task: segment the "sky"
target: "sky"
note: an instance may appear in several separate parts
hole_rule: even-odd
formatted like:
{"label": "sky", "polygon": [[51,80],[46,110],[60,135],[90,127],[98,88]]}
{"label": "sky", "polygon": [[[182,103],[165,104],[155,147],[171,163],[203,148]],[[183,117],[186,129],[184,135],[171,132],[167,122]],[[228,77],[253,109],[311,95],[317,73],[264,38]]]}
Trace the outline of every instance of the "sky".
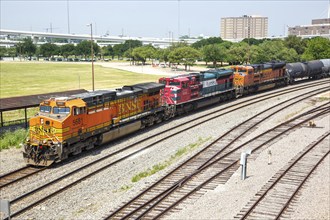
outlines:
{"label": "sky", "polygon": [[287,26],[305,25],[310,24],[312,19],[327,18],[330,0],[263,0],[253,1],[243,0],[239,1],[235,0],[228,1],[222,0],[149,0],[142,1],[134,0],[41,0],[0,0],[0,29],[49,32],[52,26],[52,33],[90,34],[90,28],[86,24],[93,23],[93,34],[116,36],[123,34],[130,37],[151,37],[166,38],[173,35],[176,39],[179,35],[200,36],[220,36],[220,22],[222,17],[238,17],[244,15],[259,15],[268,17],[268,36],[275,36],[284,35]]}

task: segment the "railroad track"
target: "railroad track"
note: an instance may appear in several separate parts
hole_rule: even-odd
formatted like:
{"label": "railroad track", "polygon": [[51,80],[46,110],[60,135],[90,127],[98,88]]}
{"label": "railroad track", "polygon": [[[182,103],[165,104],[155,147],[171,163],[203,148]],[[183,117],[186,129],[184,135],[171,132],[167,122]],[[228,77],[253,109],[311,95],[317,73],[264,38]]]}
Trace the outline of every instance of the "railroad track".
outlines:
{"label": "railroad track", "polygon": [[235,216],[236,219],[278,219],[282,217],[289,217],[286,211],[295,197],[306,181],[319,165],[330,153],[329,146],[324,144],[319,144],[330,135],[330,132],[327,132],[319,138],[319,139],[308,146],[294,158],[290,161],[288,165],[274,175],[269,181],[255,196],[240,213]]}
{"label": "railroad track", "polygon": [[[188,198],[195,198],[204,194],[208,189],[212,189],[221,183],[225,183],[236,170],[239,166],[238,162],[240,157],[240,153],[246,149],[247,144],[254,154],[259,151],[277,138],[283,135],[293,129],[298,127],[312,119],[330,112],[329,102],[326,106],[316,108],[298,116],[269,130],[237,147],[233,149],[226,148],[222,148],[221,153],[216,155],[221,157],[215,157],[207,159],[198,169],[189,169],[196,166],[190,163],[191,159],[171,172],[138,195],[104,218],[107,219],[156,219],[163,216],[179,206],[184,201]],[[214,142],[210,145],[219,145],[219,142]],[[293,123],[299,119],[301,120],[297,123]]]}
{"label": "railroad track", "polygon": [[[220,112],[228,108],[237,107],[221,115],[216,116],[204,121],[204,123],[213,119],[232,112],[244,107],[255,104],[274,97],[288,93],[296,92],[297,91],[308,88],[311,86],[326,85],[330,83],[330,80],[323,80],[325,81],[309,83],[307,85],[303,85],[297,86],[293,88],[287,88],[282,91],[275,92],[270,95],[268,94],[262,95],[256,98],[258,100],[252,101],[255,99],[240,101],[229,106],[207,113],[209,115],[215,114]],[[23,180],[26,178],[38,173],[46,169],[45,168],[38,170],[40,168],[26,167],[21,168],[6,174],[0,176],[0,189]],[[164,133],[168,133],[172,131],[177,128],[183,127],[192,123],[189,121],[179,125],[171,127],[171,128],[148,137],[141,140],[122,149],[108,155],[95,162],[97,163],[131,148],[135,146],[151,139],[156,138],[160,135]],[[195,118],[195,120],[204,119],[206,115],[202,115],[202,116]],[[250,103],[245,103],[245,102],[253,101]],[[183,133],[186,130],[182,130]],[[33,170],[36,169],[35,173]],[[95,163],[91,163],[91,165]]]}
{"label": "railroad track", "polygon": [[[59,184],[60,181],[65,179],[72,175],[77,173],[82,170],[87,168],[118,153],[119,152],[115,152],[102,158],[98,160],[81,167],[46,184],[31,191],[12,200],[11,203],[16,210],[18,206],[20,208],[10,216],[14,217],[28,210],[42,202],[56,195],[86,179],[112,166],[146,149],[152,147],[156,143],[163,141],[164,140],[159,140],[142,149],[138,150],[123,157],[117,160],[107,164],[90,173],[87,175],[78,178],[69,184]],[[29,198],[36,193],[43,194],[43,190],[50,186],[56,183],[60,185],[59,189],[49,193],[48,191],[46,196],[36,196],[36,199],[29,199],[35,201],[33,202],[23,208],[22,207],[21,203],[24,203],[25,199]],[[126,146],[125,150],[132,147],[131,145],[127,147]],[[324,90],[319,91],[316,93],[320,93]],[[180,133],[184,131],[180,131]],[[166,139],[170,137],[164,138]],[[143,141],[137,143],[143,142],[144,140]],[[244,104],[247,105],[249,104]]]}
{"label": "railroad track", "polygon": [[0,189],[4,187],[8,186],[21,180],[31,176],[45,169],[46,168],[40,168],[31,166],[27,166],[10,172],[0,176]]}

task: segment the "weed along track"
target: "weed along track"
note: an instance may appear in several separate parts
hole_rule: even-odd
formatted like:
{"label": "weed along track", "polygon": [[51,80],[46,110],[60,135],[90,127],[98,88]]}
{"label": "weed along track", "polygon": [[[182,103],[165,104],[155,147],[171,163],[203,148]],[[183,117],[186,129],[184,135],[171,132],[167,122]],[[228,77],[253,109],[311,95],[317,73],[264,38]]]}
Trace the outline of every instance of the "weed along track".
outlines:
{"label": "weed along track", "polygon": [[[118,208],[104,218],[109,219],[156,219],[164,216],[172,211],[180,210],[180,206],[184,201],[197,198],[204,194],[208,189],[213,189],[218,185],[226,182],[237,169],[239,166],[238,162],[242,151],[246,151],[248,148],[252,151],[254,155],[257,154],[278,138],[288,134],[291,131],[305,124],[311,120],[329,114],[330,110],[330,105],[327,103],[301,114],[296,117],[278,125],[249,140],[237,146],[232,145],[241,138],[247,131],[256,127],[263,121],[285,108],[296,103],[298,101],[284,105],[284,102],[259,114],[255,117],[249,119],[237,126],[208,145],[195,155],[187,160],[162,178]],[[238,133],[236,137],[228,137],[234,131]],[[226,137],[229,140],[223,142]],[[280,107],[280,109],[275,108]]]}
{"label": "weed along track", "polygon": [[[76,185],[85,180],[113,166],[146,150],[151,148],[159,143],[180,133],[189,131],[192,128],[234,111],[270,98],[286,94],[286,92],[291,92],[308,88],[313,85],[316,86],[329,85],[328,81],[313,84],[300,86],[279,92],[278,94],[264,95],[261,97],[247,101],[235,103],[228,107],[222,108],[211,113],[206,114],[195,119],[195,121],[190,121],[171,128],[167,130],[159,132],[147,138],[142,139],[133,144],[127,146],[90,163],[86,164],[51,181],[11,200],[12,213],[12,217],[16,217],[43,202]],[[227,137],[228,150],[232,148],[228,148],[240,137],[230,137],[230,132],[234,130],[242,136],[247,132],[257,128],[259,124],[281,110],[304,100],[310,97],[328,90],[326,86],[305,93],[285,101],[280,104],[283,106],[275,106],[266,110],[259,114],[258,118],[251,118],[234,128],[221,138]],[[196,170],[202,169],[214,161],[218,160],[221,154],[212,157],[217,147],[209,147],[209,150],[202,150],[200,154],[207,158],[212,158],[208,161],[199,159],[199,162],[185,169],[189,171],[179,171],[184,174],[193,172]],[[182,179],[182,175],[178,175],[178,181]],[[153,143],[144,144],[147,140]],[[115,156],[120,157],[115,159]]]}

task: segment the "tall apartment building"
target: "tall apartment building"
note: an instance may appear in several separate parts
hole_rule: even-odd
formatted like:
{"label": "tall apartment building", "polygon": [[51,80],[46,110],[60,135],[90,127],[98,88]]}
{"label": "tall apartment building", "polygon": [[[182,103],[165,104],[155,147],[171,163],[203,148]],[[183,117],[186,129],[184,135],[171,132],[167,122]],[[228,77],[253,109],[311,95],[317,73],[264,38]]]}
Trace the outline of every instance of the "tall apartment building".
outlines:
{"label": "tall apartment building", "polygon": [[256,16],[249,16],[245,15],[241,17],[231,17],[221,18],[221,35],[220,33],[221,38],[226,39],[233,39],[256,38],[264,38],[268,36],[268,17]]}
{"label": "tall apartment building", "polygon": [[330,35],[330,19],[328,18],[324,18],[326,19],[316,19],[312,20],[312,24],[310,25],[302,25],[288,28],[288,35],[305,36],[315,36]]}

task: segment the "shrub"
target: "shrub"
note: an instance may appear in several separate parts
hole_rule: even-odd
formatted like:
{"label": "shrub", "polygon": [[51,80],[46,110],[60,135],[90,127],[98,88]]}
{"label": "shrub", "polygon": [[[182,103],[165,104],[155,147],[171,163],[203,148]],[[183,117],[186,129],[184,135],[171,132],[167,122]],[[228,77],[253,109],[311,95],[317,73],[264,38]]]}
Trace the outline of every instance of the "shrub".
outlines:
{"label": "shrub", "polygon": [[4,133],[0,135],[0,151],[4,149],[8,149],[12,147],[20,148],[19,144],[23,142],[25,139],[28,133],[26,129],[17,129],[19,130],[11,131],[7,131]]}

